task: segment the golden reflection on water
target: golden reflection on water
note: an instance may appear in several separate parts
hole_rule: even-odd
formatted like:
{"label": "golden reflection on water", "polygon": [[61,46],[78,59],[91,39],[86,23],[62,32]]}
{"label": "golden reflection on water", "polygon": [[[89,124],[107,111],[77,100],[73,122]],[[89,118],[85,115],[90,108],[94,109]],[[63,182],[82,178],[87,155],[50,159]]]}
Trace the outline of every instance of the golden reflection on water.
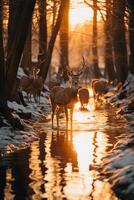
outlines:
{"label": "golden reflection on water", "polygon": [[[66,134],[65,131],[58,132],[58,134],[55,132],[51,133],[49,130],[44,141],[45,149],[45,155],[44,160],[40,161],[40,151],[41,151],[39,142],[34,143],[31,147],[31,153],[29,163],[30,168],[32,171],[30,175],[31,182],[30,186],[34,192],[32,199],[37,199],[44,198],[52,200],[57,199],[59,200],[65,198],[73,200],[79,199],[84,200],[88,199],[101,200],[101,199],[105,200],[117,199],[113,194],[108,183],[97,180],[98,173],[95,171],[90,169],[90,167],[100,163],[103,157],[107,155],[108,137],[104,131],[103,133],[103,127],[105,127],[107,122],[107,115],[106,111],[96,111],[93,105],[88,105],[88,111],[84,112],[79,112],[80,104],[75,105],[73,132],[68,131]],[[44,165],[45,172],[42,171],[41,165]],[[41,190],[42,186],[44,189],[43,193]],[[104,197],[107,192],[107,196],[105,199]]]}
{"label": "golden reflection on water", "polygon": [[[107,123],[108,121],[108,111],[103,109],[96,110],[96,109],[91,98],[88,108],[88,110],[83,112],[79,110],[81,104],[77,104],[75,108],[74,115],[73,130],[67,132],[63,129],[57,133],[56,130],[52,132],[50,128],[39,141],[34,142],[31,146],[30,150],[28,163],[30,171],[29,174],[29,184],[27,190],[30,191],[30,199],[35,200],[45,199],[52,200],[68,199],[71,200],[115,200],[117,199],[113,194],[108,183],[104,181],[97,180],[98,171],[93,170],[92,166],[99,165],[103,157],[107,155],[107,151],[109,147],[110,143],[109,138],[110,130],[113,128],[108,129]],[[5,189],[8,195],[10,194],[11,200],[13,197],[11,185],[8,180]],[[12,179],[12,174],[11,170],[7,170],[7,179]],[[113,140],[115,136],[110,136],[111,142],[113,142]],[[44,127],[44,133],[45,131],[45,126],[42,124],[38,125]],[[61,122],[61,128],[63,125],[62,120]]]}
{"label": "golden reflection on water", "polygon": [[78,158],[76,159],[78,159],[78,163],[79,171],[84,173],[89,172],[89,165],[91,164],[93,157],[93,150],[92,139],[93,135],[88,133],[81,133],[79,134],[75,137],[73,141],[74,147],[75,151],[76,150]]}
{"label": "golden reflection on water", "polygon": [[11,180],[13,180],[12,175],[11,169],[7,169],[6,174],[7,183],[5,189],[5,199],[8,200],[14,199],[15,195],[12,193],[12,189]]}

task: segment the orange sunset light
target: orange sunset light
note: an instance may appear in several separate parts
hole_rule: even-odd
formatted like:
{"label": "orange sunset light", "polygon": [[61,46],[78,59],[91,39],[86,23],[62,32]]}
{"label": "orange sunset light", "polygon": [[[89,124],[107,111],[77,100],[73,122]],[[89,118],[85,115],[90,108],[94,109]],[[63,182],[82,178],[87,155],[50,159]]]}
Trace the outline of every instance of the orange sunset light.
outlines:
{"label": "orange sunset light", "polygon": [[85,23],[86,22],[91,20],[93,16],[93,12],[91,8],[86,6],[83,4],[81,5],[77,3],[75,3],[74,6],[71,6],[69,14],[70,20],[70,25],[73,26],[78,25],[76,24],[81,24],[81,25]]}

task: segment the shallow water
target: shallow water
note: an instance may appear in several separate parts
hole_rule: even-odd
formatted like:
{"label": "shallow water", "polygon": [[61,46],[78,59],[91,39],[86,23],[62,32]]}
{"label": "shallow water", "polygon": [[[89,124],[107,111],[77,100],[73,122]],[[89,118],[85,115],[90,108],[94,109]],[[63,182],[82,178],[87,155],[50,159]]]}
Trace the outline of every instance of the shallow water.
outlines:
{"label": "shallow water", "polygon": [[116,142],[117,142],[120,135],[125,133],[124,120],[120,119],[117,119],[112,108],[108,106],[95,105],[91,98],[87,111],[80,111],[79,104],[77,104],[74,113],[73,130],[66,131],[64,118],[60,119],[60,130],[57,134],[57,131],[51,129],[51,121],[46,124],[40,123],[36,123],[36,127],[40,134],[40,140],[33,142],[29,148],[5,157],[0,162],[0,200],[4,199],[5,200],[30,200],[28,199],[39,200],[45,199],[56,200],[64,199],[73,200],[116,200],[118,199],[110,188],[110,184],[105,181],[97,178],[99,173],[94,168],[94,166],[99,165],[103,159],[113,147]]}

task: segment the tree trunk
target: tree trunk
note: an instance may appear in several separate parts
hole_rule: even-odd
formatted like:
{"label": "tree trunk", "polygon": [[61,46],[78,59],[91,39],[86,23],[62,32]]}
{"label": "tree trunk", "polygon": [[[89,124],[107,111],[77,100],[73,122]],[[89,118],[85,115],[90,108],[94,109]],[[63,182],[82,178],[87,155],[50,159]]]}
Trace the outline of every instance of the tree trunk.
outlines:
{"label": "tree trunk", "polygon": [[[33,10],[35,5],[36,0],[26,1],[28,0],[20,0],[17,5],[17,6],[14,19],[14,30],[12,31],[13,39],[13,40],[9,49],[8,52],[6,65],[7,69],[6,73],[7,83],[7,92],[9,98],[14,85],[14,84],[16,77],[18,68],[23,50],[27,35],[29,27],[30,22],[31,22]],[[10,38],[10,35],[9,36]]]}
{"label": "tree trunk", "polygon": [[69,35],[68,37],[69,31],[69,10],[70,0],[66,0],[66,4],[65,11],[64,10],[63,18],[60,29],[60,63],[59,74],[63,73],[62,74],[63,78],[66,82],[68,80],[67,71],[67,66],[69,65],[68,56],[68,51]]}
{"label": "tree trunk", "polygon": [[10,0],[9,3],[9,13],[8,28],[8,34],[7,49],[7,54],[8,56],[12,45],[12,44],[14,40],[15,35],[14,34],[16,31],[16,27],[14,23],[15,19],[15,15],[18,3],[17,0]]}
{"label": "tree trunk", "polygon": [[53,0],[52,13],[52,33],[55,25],[56,19],[57,10],[58,4],[57,0]]}
{"label": "tree trunk", "polygon": [[43,68],[41,72],[41,75],[43,78],[45,80],[47,76],[49,68],[51,62],[52,54],[54,46],[58,32],[59,31],[62,20],[65,7],[66,4],[65,1],[61,1],[61,5],[60,6],[58,15],[55,26],[54,27],[51,38],[50,37],[50,41],[48,47],[46,58]]}
{"label": "tree trunk", "polygon": [[46,7],[47,5],[47,1],[45,0],[39,0],[39,53],[38,58],[40,65],[40,69],[42,69],[44,64],[43,60],[44,61],[45,61],[47,50],[47,11]]}
{"label": "tree trunk", "polygon": [[21,66],[24,70],[25,71],[27,72],[27,70],[29,71],[31,66],[32,56],[32,45],[31,47],[32,43],[32,22],[30,22],[29,27],[29,28],[25,44],[24,48],[21,62]]}
{"label": "tree trunk", "polygon": [[125,6],[125,2],[118,0],[114,0],[113,3],[113,38],[114,57],[115,67],[116,67],[117,77],[118,81],[124,82],[126,79],[128,72],[128,71],[127,52],[125,36],[125,24],[124,20]]}
{"label": "tree trunk", "polygon": [[0,3],[0,110],[3,109],[5,109],[7,106],[6,90],[6,89],[5,85],[6,87],[5,71],[4,53],[3,42],[2,27],[2,11],[3,5],[1,0]]}
{"label": "tree trunk", "polygon": [[98,33],[97,35],[97,0],[93,0],[93,8],[94,12],[93,17],[93,38],[92,45],[93,61],[93,66],[94,76],[97,78],[99,78],[101,75],[98,64],[98,50],[97,37]]}
{"label": "tree trunk", "polygon": [[129,46],[130,50],[129,61],[129,69],[132,74],[134,74],[134,1],[130,2],[130,0],[128,0],[130,12],[129,13]]}
{"label": "tree trunk", "polygon": [[116,74],[114,68],[113,54],[112,41],[112,25],[111,27],[112,23],[112,13],[111,15],[112,9],[112,1],[110,0],[106,0],[106,16],[105,27],[104,32],[105,30],[105,69],[108,75],[109,82],[110,81],[114,81],[116,77]]}

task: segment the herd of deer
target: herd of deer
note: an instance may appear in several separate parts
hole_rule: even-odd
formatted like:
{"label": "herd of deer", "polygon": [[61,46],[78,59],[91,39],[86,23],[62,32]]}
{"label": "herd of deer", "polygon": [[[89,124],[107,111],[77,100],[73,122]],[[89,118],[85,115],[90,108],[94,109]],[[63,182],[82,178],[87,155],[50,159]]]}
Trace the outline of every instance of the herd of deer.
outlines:
{"label": "herd of deer", "polygon": [[[59,128],[59,119],[60,113],[64,111],[66,116],[66,125],[68,125],[69,118],[70,118],[71,126],[72,128],[72,123],[74,106],[77,101],[79,96],[80,105],[81,104],[82,109],[86,107],[89,101],[90,95],[89,96],[89,91],[88,89],[84,87],[84,88],[79,86],[79,78],[82,73],[83,69],[82,67],[82,69],[74,73],[73,71],[69,69],[67,74],[71,77],[72,81],[72,86],[70,87],[65,88],[65,87],[59,85],[59,83],[55,82],[50,82],[48,86],[50,91],[50,98],[52,109],[52,129],[54,126],[54,116],[56,112],[57,126],[58,130]],[[25,91],[27,94],[28,101],[31,101],[31,96],[32,94],[35,100],[36,101],[40,101],[40,95],[44,85],[44,82],[42,78],[38,77],[39,70],[35,69],[34,69],[31,77],[29,77],[23,76],[20,80],[20,89],[21,91]],[[92,79],[90,83],[91,87],[92,87],[94,100],[97,101],[101,99],[101,96],[108,92],[110,85],[107,80],[99,79]],[[68,110],[70,110],[70,117],[68,111]]]}
{"label": "herd of deer", "polygon": [[[55,86],[51,89],[50,93],[50,97],[52,108],[52,129],[54,126],[53,127],[53,122],[55,111],[56,113],[57,123],[57,127],[59,130],[59,117],[60,113],[64,110],[65,111],[66,119],[66,127],[68,124],[68,118],[69,120],[68,111],[69,108],[70,112],[70,116],[71,128],[72,126],[73,112],[75,103],[79,100],[81,105],[81,109],[84,109],[88,104],[90,96],[88,88],[82,87],[78,87],[64,88],[60,86]],[[108,92],[111,86],[108,82],[107,80],[99,79],[92,79],[90,85],[91,83],[91,85],[93,92],[94,101],[99,101],[101,100],[103,95]]]}

